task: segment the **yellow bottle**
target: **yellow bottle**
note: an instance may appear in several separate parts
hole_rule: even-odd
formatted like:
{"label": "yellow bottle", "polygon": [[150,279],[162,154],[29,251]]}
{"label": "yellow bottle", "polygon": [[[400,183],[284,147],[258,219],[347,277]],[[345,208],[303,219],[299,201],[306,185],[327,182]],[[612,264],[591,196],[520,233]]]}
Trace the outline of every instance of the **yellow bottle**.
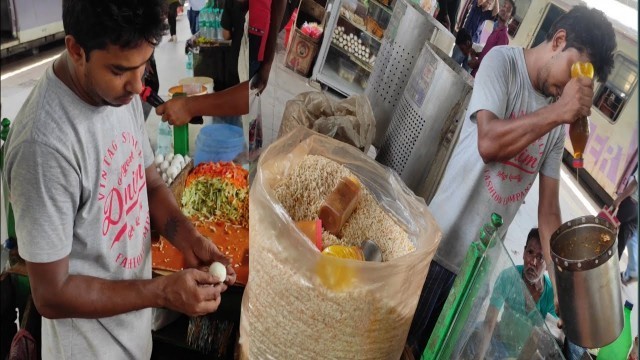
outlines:
{"label": "yellow bottle", "polygon": [[[589,122],[586,116],[575,121],[570,125],[569,134],[573,149],[574,154],[573,165],[574,168],[584,168],[584,162],[583,155],[589,136]],[[577,62],[572,65],[571,70],[571,77],[575,78],[583,76],[593,79],[594,71],[592,64],[588,62]]]}
{"label": "yellow bottle", "polygon": [[336,257],[346,259],[350,259],[364,261],[364,254],[361,248],[354,246],[332,245],[325,248],[322,252],[322,254]]}

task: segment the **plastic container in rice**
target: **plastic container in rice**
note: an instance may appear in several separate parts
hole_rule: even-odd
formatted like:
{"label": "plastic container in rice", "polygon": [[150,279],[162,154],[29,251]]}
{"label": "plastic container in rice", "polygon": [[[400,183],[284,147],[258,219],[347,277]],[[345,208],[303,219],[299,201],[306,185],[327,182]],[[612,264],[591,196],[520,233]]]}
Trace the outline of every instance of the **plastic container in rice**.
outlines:
{"label": "plastic container in rice", "polygon": [[[243,298],[240,333],[240,341],[243,356],[252,359],[396,359],[400,357],[428,268],[440,240],[440,231],[423,200],[413,195],[396,175],[353,147],[301,127],[271,145],[262,155],[250,196],[250,274]],[[356,209],[336,238],[326,232],[323,236],[324,247],[336,243],[356,246],[366,239],[374,240],[382,250],[384,262],[378,263],[341,259],[322,255],[311,241],[296,228],[294,221],[315,219],[322,201],[342,177],[353,173],[363,183],[363,195]]]}

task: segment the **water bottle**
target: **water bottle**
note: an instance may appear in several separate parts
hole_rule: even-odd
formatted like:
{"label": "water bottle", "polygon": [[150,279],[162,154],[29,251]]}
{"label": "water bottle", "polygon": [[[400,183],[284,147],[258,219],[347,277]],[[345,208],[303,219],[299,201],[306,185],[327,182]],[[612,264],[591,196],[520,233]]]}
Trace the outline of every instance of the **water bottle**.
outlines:
{"label": "water bottle", "polygon": [[186,69],[187,77],[192,77],[194,76],[193,67],[193,53],[190,51],[188,51],[186,65]]}
{"label": "water bottle", "polygon": [[214,21],[213,19],[214,27],[213,25],[214,33],[214,39],[216,40],[220,40],[221,36],[220,23],[219,13],[219,9],[215,8],[217,9],[214,9]]}
{"label": "water bottle", "polygon": [[496,213],[492,213],[490,219],[490,223],[486,223],[480,228],[478,240],[487,247],[489,246],[492,239],[495,234],[498,230],[503,224],[503,220],[501,216]]}
{"label": "water bottle", "polygon": [[223,32],[223,28],[221,23],[224,10],[223,8],[219,9],[219,19],[218,24],[219,34],[219,38],[220,40],[224,40]]}
{"label": "water bottle", "polygon": [[161,120],[158,126],[157,145],[156,155],[161,154],[164,156],[170,153],[173,153],[172,148],[172,137],[173,139],[172,129],[171,125]]}
{"label": "water bottle", "polygon": [[206,15],[206,8],[204,8],[200,11],[198,20],[199,26],[199,36],[201,37],[205,37],[206,31],[206,20],[207,22]]}
{"label": "water bottle", "polygon": [[209,15],[208,17],[209,8],[206,7],[201,10],[199,17],[200,15],[200,35],[207,40],[209,40],[208,35]]}

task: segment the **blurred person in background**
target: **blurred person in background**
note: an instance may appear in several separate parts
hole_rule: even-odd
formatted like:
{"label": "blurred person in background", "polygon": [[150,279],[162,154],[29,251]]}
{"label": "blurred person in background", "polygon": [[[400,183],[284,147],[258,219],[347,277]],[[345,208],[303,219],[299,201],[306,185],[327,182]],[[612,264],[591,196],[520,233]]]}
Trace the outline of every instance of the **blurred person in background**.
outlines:
{"label": "blurred person in background", "polygon": [[500,5],[498,0],[472,0],[469,6],[467,15],[463,23],[462,28],[466,29],[471,34],[473,43],[480,43],[481,36],[483,25],[486,20],[493,20],[498,13]]}
{"label": "blurred person in background", "polygon": [[468,31],[464,29],[460,29],[456,36],[455,45],[452,54],[452,59],[457,63],[463,67],[467,72],[471,72],[468,63],[470,55],[474,54],[475,52],[472,47],[472,41],[471,36]]}
{"label": "blurred person in background", "polygon": [[230,80],[228,82],[231,87],[240,83],[238,66],[241,47],[243,38],[245,35],[245,20],[249,7],[249,0],[226,0],[225,3],[221,21],[221,25],[223,29],[223,38],[226,40],[231,40],[231,51],[227,52],[227,59],[226,64],[228,64],[227,70],[231,72]]}
{"label": "blurred person in background", "polygon": [[482,60],[490,50],[496,46],[509,45],[508,24],[516,10],[515,4],[513,0],[502,0],[504,1],[498,13],[497,17],[498,21],[492,32],[489,36],[485,44],[481,53],[477,56],[471,58],[469,65],[472,70],[471,75],[475,77],[476,74]]}
{"label": "blurred person in background", "polygon": [[620,222],[618,233],[618,255],[621,257],[626,246],[628,252],[628,264],[626,270],[620,274],[623,285],[627,285],[630,283],[638,280],[638,181],[638,168],[636,164],[636,170],[627,179],[625,188],[614,201],[612,207],[618,208],[617,217]]}
{"label": "blurred person in background", "polygon": [[267,85],[272,65],[275,58],[277,39],[278,34],[282,27],[283,18],[287,5],[287,0],[250,0],[249,5],[249,77],[251,80],[250,89],[256,89],[259,94],[263,92]]}
{"label": "blurred person in background", "polygon": [[205,0],[189,0],[189,9],[187,13],[191,34],[194,35],[199,31],[199,15],[200,11],[205,5],[207,1]]}
{"label": "blurred person in background", "polygon": [[167,17],[169,25],[170,35],[169,42],[177,42],[177,37],[176,33],[177,31],[177,23],[178,7],[182,6],[180,0],[165,0],[167,7]]}

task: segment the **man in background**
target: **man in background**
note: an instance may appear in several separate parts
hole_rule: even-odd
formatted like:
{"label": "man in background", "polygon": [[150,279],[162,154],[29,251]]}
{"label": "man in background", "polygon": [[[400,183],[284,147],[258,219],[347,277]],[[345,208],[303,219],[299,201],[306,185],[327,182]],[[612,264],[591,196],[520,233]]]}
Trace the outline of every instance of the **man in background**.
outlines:
{"label": "man in background", "polygon": [[199,31],[199,16],[200,10],[206,5],[206,0],[189,0],[189,9],[187,14],[190,27],[191,34],[194,35]]}
{"label": "man in background", "polygon": [[470,75],[475,76],[482,60],[490,50],[496,46],[509,45],[508,24],[516,10],[515,4],[513,0],[504,0],[503,5],[501,6],[497,16],[498,21],[492,32],[488,38],[486,43],[481,53],[477,57],[473,57],[469,62],[469,66],[473,69]]}
{"label": "man in background", "polygon": [[471,36],[468,31],[464,29],[460,29],[456,36],[455,44],[452,55],[453,60],[464,68],[468,72],[471,70],[468,64],[469,58],[472,53],[474,53],[472,46],[472,40]]}

